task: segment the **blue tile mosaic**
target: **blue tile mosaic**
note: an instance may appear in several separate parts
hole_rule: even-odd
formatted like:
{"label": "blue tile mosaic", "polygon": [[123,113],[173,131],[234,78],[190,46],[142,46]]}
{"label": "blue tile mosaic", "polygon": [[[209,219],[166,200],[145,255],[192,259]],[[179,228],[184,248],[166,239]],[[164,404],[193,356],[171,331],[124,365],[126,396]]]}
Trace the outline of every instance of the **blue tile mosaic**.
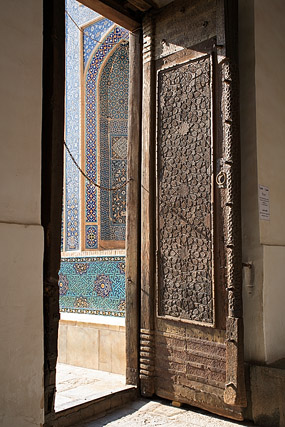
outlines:
{"label": "blue tile mosaic", "polygon": [[[101,172],[100,176],[101,184],[105,187],[118,187],[126,182],[127,176],[127,143],[128,137],[127,133],[128,113],[128,78],[129,66],[128,43],[121,43],[109,58],[102,72],[99,89],[100,93],[99,101],[100,103],[100,168]],[[125,240],[126,208],[126,186],[116,191],[109,192],[101,190],[100,208],[101,240]],[[115,132],[115,126],[118,121],[120,124]],[[122,127],[124,127],[125,132],[122,132]]]}
{"label": "blue tile mosaic", "polygon": [[125,313],[125,256],[106,256],[104,257],[87,257],[65,258],[61,259],[61,266],[59,274],[60,310],[62,312],[90,314],[124,317]]}
{"label": "blue tile mosaic", "polygon": [[[74,0],[66,0],[66,11],[83,31],[83,35],[68,15],[66,15],[66,57],[65,140],[73,156],[79,165],[84,157],[86,174],[96,182],[101,180],[110,186],[116,185],[126,180],[127,122],[128,62],[128,32]],[[60,311],[65,312],[119,316],[125,316],[125,256],[65,257],[61,258],[61,265],[59,275]],[[88,250],[98,250],[100,239],[99,231],[103,217],[102,227],[108,235],[108,240],[125,240],[125,187],[121,192],[107,193],[108,202],[105,208],[99,210],[102,194],[96,188],[85,181],[85,193],[81,195],[81,183],[83,179],[70,157],[66,152],[65,159],[65,191],[64,196],[61,250],[65,252],[80,250],[82,244]],[[101,126],[98,110],[98,106],[104,110],[103,122]],[[97,86],[103,88],[102,80],[106,81],[106,91],[97,91]],[[85,87],[85,98],[81,99],[82,81]],[[83,118],[85,132],[83,142],[81,137],[84,132],[81,128]],[[108,101],[99,98],[106,93]],[[105,79],[98,81],[99,75],[104,75]],[[81,111],[82,99],[85,104]],[[84,154],[80,150],[85,145]],[[80,230],[84,230],[84,235],[80,235]],[[102,162],[102,155],[107,157]],[[108,165],[105,172],[104,164]],[[99,149],[101,143],[103,150]]]}
{"label": "blue tile mosaic", "polygon": [[101,40],[104,35],[114,24],[113,22],[105,18],[100,19],[95,22],[84,28],[83,37],[83,51],[84,69],[94,49],[98,44]]}
{"label": "blue tile mosaic", "polygon": [[[80,32],[70,17],[66,15],[66,94],[65,103],[66,107],[65,118],[65,138],[72,154],[77,162],[80,163],[80,141],[81,131],[80,108]],[[79,250],[80,236],[80,179],[79,172],[75,167],[67,152],[65,158],[65,198],[64,202],[65,208],[65,241],[63,244],[66,251],[70,251]],[[66,10],[79,26],[84,24],[99,16],[98,14],[82,5],[75,0],[66,0]]]}
{"label": "blue tile mosaic", "polygon": [[[86,148],[85,152],[86,164],[86,171],[89,177],[96,182],[101,178],[97,176],[97,131],[96,127],[97,115],[97,95],[96,91],[97,79],[100,69],[106,58],[122,39],[128,39],[128,31],[115,25],[110,21],[82,5],[75,0],[66,0],[66,10],[70,16],[66,15],[66,141],[75,160],[80,164],[82,154],[80,153],[81,119],[80,103],[81,91],[80,83],[81,79],[80,72],[80,41],[83,40],[83,65],[88,68],[86,76],[86,109],[85,113],[86,127]],[[65,183],[66,187],[65,198],[65,238],[62,245],[65,251],[74,251],[80,249],[80,222],[81,218],[80,211],[80,175],[67,152],[65,162]],[[85,194],[86,198],[86,222],[90,225],[98,225],[98,190],[87,181]],[[72,19],[84,30],[82,39],[79,30]],[[114,206],[117,195],[112,195],[111,206]],[[82,235],[81,240],[87,242],[87,237]],[[87,245],[87,248],[98,248],[96,246]],[[113,173],[111,180],[119,175]],[[128,76],[125,82],[128,86]],[[122,239],[122,231],[119,238]],[[119,92],[116,97],[120,96]]]}
{"label": "blue tile mosaic", "polygon": [[86,240],[86,248],[89,249],[97,249],[98,247],[98,226],[96,225],[94,226],[86,226],[85,232]]}
{"label": "blue tile mosaic", "polygon": [[[102,44],[97,47],[94,52],[86,73],[85,119],[85,124],[86,164],[86,170],[87,174],[92,180],[97,181],[97,176],[98,164],[97,166],[98,144],[97,114],[98,104],[97,83],[99,72],[107,56],[119,48],[115,45],[122,40],[128,40],[128,31],[119,27],[114,27],[108,34]],[[98,190],[87,181],[85,190],[86,194],[86,223],[97,223],[98,217],[97,207],[98,205]],[[112,101],[115,104],[117,104],[118,95],[116,92]],[[128,68],[125,83],[128,87]],[[125,71],[120,68],[120,72],[125,75]],[[100,159],[104,152],[100,150]],[[101,103],[100,105],[100,117],[101,115]],[[123,108],[128,108],[127,105]]]}

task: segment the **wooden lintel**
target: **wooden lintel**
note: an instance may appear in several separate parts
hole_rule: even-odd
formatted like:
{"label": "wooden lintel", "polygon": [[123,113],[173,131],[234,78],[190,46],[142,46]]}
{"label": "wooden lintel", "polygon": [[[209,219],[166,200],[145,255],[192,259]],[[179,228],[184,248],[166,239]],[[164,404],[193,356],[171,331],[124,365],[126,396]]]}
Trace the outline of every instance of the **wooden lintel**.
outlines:
{"label": "wooden lintel", "polygon": [[126,9],[120,5],[120,2],[109,0],[80,0],[80,3],[89,8],[109,19],[119,25],[132,32],[138,29],[141,25],[140,19],[136,15],[131,13]]}
{"label": "wooden lintel", "polygon": [[128,0],[130,4],[134,5],[136,8],[143,12],[144,12],[148,10],[152,7],[154,7],[154,4],[152,2],[145,0]]}

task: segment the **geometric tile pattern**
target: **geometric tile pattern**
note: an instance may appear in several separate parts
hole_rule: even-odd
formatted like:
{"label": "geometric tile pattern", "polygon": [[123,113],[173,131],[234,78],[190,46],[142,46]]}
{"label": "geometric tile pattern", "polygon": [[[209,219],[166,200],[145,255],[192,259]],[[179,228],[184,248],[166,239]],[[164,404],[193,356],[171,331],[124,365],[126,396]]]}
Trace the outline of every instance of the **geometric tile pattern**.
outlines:
{"label": "geometric tile pattern", "polygon": [[[115,27],[107,34],[103,43],[93,50],[92,58],[88,66],[86,74],[86,82],[85,86],[86,90],[85,103],[85,140],[86,172],[89,177],[96,182],[98,178],[97,174],[98,168],[97,160],[98,152],[98,130],[97,126],[98,102],[97,85],[99,72],[106,58],[112,51],[116,52],[117,47],[116,44],[122,40],[128,38],[128,31],[119,27]],[[98,190],[88,182],[86,182],[86,223],[98,223]],[[100,133],[106,129],[107,123],[100,123]],[[104,150],[100,153],[100,157],[104,154]],[[128,75],[125,84],[128,85]],[[114,100],[112,101],[115,105],[118,102]],[[100,109],[100,117],[101,115],[101,107]],[[117,92],[116,97],[119,97]],[[127,107],[126,104],[124,111]],[[121,69],[120,71],[124,73]]]}
{"label": "geometric tile pattern", "polygon": [[79,313],[124,317],[125,313],[125,256],[101,256],[99,257],[88,257],[62,258],[59,275],[60,307],[60,312]]}
{"label": "geometric tile pattern", "polygon": [[[85,118],[86,124],[86,140],[85,163],[87,175],[97,182],[98,157],[97,146],[97,130],[96,126],[97,114],[97,98],[96,87],[98,74],[107,56],[115,50],[118,42],[123,39],[128,39],[128,31],[115,25],[112,21],[104,18],[75,0],[66,0],[66,10],[78,25],[84,27],[83,36],[70,17],[66,15],[66,110],[65,115],[66,131],[65,138],[68,146],[76,162],[80,165],[82,156],[81,151],[81,112],[80,108],[81,92],[81,85],[80,64],[82,59],[86,72],[86,114]],[[63,222],[64,238],[62,242],[62,251],[76,251],[80,249],[80,240],[85,241],[86,249],[98,249],[98,239],[97,244],[86,235],[80,237],[81,219],[80,211],[81,207],[81,177],[67,151],[65,157],[65,193]],[[86,209],[85,221],[88,225],[98,228],[98,190],[85,181]],[[126,172],[123,164],[117,162],[111,169],[111,180],[126,179],[119,176],[118,169],[122,169],[122,174]],[[111,219],[118,218],[123,222],[124,209],[117,206]],[[112,194],[111,206],[119,199],[118,205],[124,194]],[[118,232],[113,236],[115,240],[122,240],[124,233]],[[127,135],[126,126],[118,125],[125,128],[121,135]],[[92,231],[87,226],[85,230]],[[83,40],[82,51],[80,45]],[[127,78],[125,83],[129,82]]]}
{"label": "geometric tile pattern", "polygon": [[[68,146],[75,160],[80,164],[80,141],[81,131],[80,108],[80,31],[67,15],[66,18],[66,60],[65,117],[65,138]],[[65,209],[65,240],[63,244],[64,251],[70,251],[79,250],[80,236],[80,176],[68,153],[65,154],[65,199],[64,203]],[[93,11],[81,5],[75,0],[66,0],[66,10],[79,26],[100,16]]]}
{"label": "geometric tile pattern", "polygon": [[[74,0],[66,0],[66,10],[78,25],[84,28],[83,36],[72,20],[66,15],[66,76],[65,99],[65,140],[76,162],[80,165],[82,157],[81,146],[81,80],[85,78],[86,97],[82,100],[86,103],[85,116],[85,162],[86,172],[92,180],[97,181],[97,171],[103,166],[98,164],[98,156],[104,155],[104,150],[98,150],[101,128],[97,126],[97,107],[100,94],[97,90],[99,71],[105,67],[109,77],[115,73],[125,73],[126,77],[124,83],[128,87],[128,71],[118,69],[119,63],[127,62],[127,45],[117,48],[117,44],[124,39],[128,39],[128,32]],[[59,275],[60,311],[66,312],[120,316],[125,316],[125,256],[100,256],[84,257],[62,257]],[[66,151],[65,158],[65,188],[63,210],[61,250],[66,252],[80,250],[80,240],[84,241],[86,249],[93,250],[98,248],[99,234],[98,219],[102,213],[97,211],[98,206],[97,189],[85,182],[85,195],[80,193],[82,177]],[[106,136],[104,144],[107,151],[108,175],[105,181],[110,186],[126,180],[127,124],[127,87],[121,95],[122,84],[118,82],[117,91],[115,80],[109,88],[113,94],[117,92],[121,100],[114,97],[106,107]],[[117,233],[113,234],[115,240],[124,240],[125,207],[121,201],[125,201],[125,188],[121,193],[111,194],[105,217],[117,228]],[[86,223],[83,236],[79,235],[82,228],[81,217]],[[81,196],[85,202],[83,217],[80,212],[82,204]],[[108,120],[108,113],[113,110],[112,120]],[[120,51],[122,55],[125,49],[124,60],[118,57]],[[85,73],[81,75],[81,66],[82,60]],[[122,99],[126,101],[124,106]]]}
{"label": "geometric tile pattern", "polygon": [[114,159],[125,159],[127,156],[127,138],[124,136],[116,136],[118,137],[113,137],[111,143],[111,158]]}
{"label": "geometric tile pattern", "polygon": [[[99,98],[100,112],[100,181],[104,187],[117,187],[126,182],[127,176],[127,132],[123,133],[119,131],[114,132],[113,122],[125,123],[125,128],[127,131],[128,111],[128,80],[129,64],[128,43],[121,43],[109,58],[101,73],[100,86],[99,85],[100,96]],[[116,191],[108,192],[101,189],[100,208],[100,220],[101,240],[125,240],[126,208],[126,186]]]}
{"label": "geometric tile pattern", "polygon": [[83,39],[83,52],[84,70],[94,48],[97,44],[96,40],[100,41],[102,37],[114,24],[113,22],[105,18],[101,18],[103,19],[98,20],[94,23],[92,23],[88,26],[84,28]]}
{"label": "geometric tile pattern", "polygon": [[85,244],[87,249],[97,249],[98,247],[98,226],[96,225],[94,226],[86,226],[85,233],[85,237],[86,241]]}

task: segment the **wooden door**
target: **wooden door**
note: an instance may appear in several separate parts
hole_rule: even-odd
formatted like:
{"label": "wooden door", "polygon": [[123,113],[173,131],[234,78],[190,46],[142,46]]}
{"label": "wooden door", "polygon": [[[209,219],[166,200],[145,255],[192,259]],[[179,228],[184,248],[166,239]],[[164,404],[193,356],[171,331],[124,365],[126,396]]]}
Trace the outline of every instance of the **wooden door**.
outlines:
{"label": "wooden door", "polygon": [[[233,1],[230,7],[222,1],[179,2],[174,3],[155,15],[149,15],[144,23],[142,170],[142,281],[140,347],[140,369],[141,393],[147,396],[154,394],[169,399],[197,406],[236,419],[242,419],[242,407],[246,405],[244,381],[242,322],[240,233],[238,119],[236,48],[234,44],[234,20]],[[200,24],[211,28],[201,33]]]}

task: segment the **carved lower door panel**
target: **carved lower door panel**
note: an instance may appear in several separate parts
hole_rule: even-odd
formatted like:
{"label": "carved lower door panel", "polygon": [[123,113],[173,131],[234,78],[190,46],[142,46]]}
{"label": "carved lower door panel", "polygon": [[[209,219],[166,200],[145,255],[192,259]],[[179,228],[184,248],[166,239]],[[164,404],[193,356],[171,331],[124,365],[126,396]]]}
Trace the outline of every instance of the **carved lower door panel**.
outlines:
{"label": "carved lower door panel", "polygon": [[224,403],[224,392],[226,377],[226,347],[224,343],[225,338],[225,334],[221,331],[214,334],[209,331],[208,336],[201,329],[192,327],[188,325],[175,325],[170,320],[166,321],[158,320],[156,326],[155,346],[156,350],[155,369],[155,386],[156,394],[164,398],[185,403],[209,410],[216,413],[228,416],[232,418],[241,419],[242,416],[239,408],[230,407]]}
{"label": "carved lower door panel", "polygon": [[[194,405],[236,419],[242,419],[242,407],[245,403],[242,387],[238,381],[237,364],[238,340],[236,336],[239,327],[233,314],[229,321],[227,287],[231,261],[226,259],[231,248],[226,241],[228,234],[227,203],[223,178],[230,175],[228,170],[222,171],[217,185],[216,176],[222,169],[217,161],[226,144],[217,137],[223,135],[223,113],[219,108],[219,97],[223,97],[223,82],[217,83],[217,78],[214,74],[216,60],[213,51],[206,53],[190,52],[178,61],[169,59],[167,65],[158,63],[156,77],[157,106],[156,191],[156,270],[154,331],[141,331],[141,377],[153,382],[153,392],[164,398]],[[230,335],[230,322],[234,325],[232,329],[234,335]]]}

